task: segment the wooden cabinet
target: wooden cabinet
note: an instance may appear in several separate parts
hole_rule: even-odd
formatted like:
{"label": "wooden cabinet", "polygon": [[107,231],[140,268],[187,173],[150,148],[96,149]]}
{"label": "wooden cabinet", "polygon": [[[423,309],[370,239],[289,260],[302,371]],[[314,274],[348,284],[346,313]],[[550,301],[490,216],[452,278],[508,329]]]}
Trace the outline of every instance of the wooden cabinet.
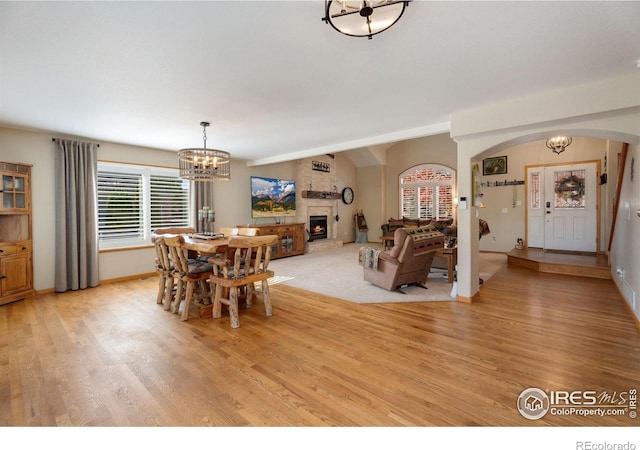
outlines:
{"label": "wooden cabinet", "polygon": [[1,201],[0,206],[0,305],[19,300],[34,295],[33,284],[32,253],[32,232],[31,181],[31,165],[16,163],[0,162],[0,177],[1,181],[0,190]]}
{"label": "wooden cabinet", "polygon": [[305,250],[305,223],[295,223],[293,224],[252,225],[239,225],[238,228],[255,228],[259,229],[259,235],[276,235],[279,237],[278,244],[272,247],[272,259],[296,255],[304,254]]}

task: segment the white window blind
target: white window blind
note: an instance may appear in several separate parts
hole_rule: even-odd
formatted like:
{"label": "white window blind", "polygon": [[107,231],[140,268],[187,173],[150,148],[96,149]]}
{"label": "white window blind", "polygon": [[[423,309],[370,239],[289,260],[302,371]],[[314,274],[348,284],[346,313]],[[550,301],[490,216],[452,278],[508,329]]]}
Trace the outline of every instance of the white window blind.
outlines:
{"label": "white window blind", "polygon": [[188,183],[176,176],[158,175],[152,174],[150,178],[150,209],[151,231],[161,227],[181,227],[188,226],[189,220],[189,196]]}
{"label": "white window blind", "polygon": [[98,170],[98,194],[99,238],[100,242],[120,240],[144,240],[143,194],[143,182],[141,174],[131,174]]}
{"label": "white window blind", "polygon": [[425,164],[410,169],[399,175],[400,209],[401,217],[440,220],[452,219],[454,213],[455,171],[446,166],[431,164]]}
{"label": "white window blind", "polygon": [[178,169],[173,169],[98,162],[98,216],[99,245],[101,249],[145,245],[151,245],[151,231],[160,227],[176,226],[189,226],[189,183],[179,178]]}

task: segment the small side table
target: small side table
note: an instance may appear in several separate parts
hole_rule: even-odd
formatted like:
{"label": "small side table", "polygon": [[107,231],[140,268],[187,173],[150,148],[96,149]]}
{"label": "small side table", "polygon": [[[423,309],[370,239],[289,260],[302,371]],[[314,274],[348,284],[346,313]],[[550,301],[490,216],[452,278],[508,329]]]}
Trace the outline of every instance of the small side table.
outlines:
{"label": "small side table", "polygon": [[447,265],[448,283],[454,283],[454,277],[455,267],[457,264],[457,246],[449,248],[443,248],[436,251],[435,256],[445,258],[447,261]]}
{"label": "small side table", "polygon": [[384,250],[387,250],[393,247],[394,243],[394,236],[392,235],[384,235],[379,238],[383,244],[383,245]]}

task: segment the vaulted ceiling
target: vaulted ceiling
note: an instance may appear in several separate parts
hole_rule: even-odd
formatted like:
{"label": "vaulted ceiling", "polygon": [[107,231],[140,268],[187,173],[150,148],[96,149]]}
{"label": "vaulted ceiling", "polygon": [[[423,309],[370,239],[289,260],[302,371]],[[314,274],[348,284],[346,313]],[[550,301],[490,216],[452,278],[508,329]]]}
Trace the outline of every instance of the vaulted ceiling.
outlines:
{"label": "vaulted ceiling", "polygon": [[202,145],[201,120],[210,122],[207,144],[257,164],[349,150],[359,165],[374,162],[391,142],[449,131],[450,113],[558,88],[634,73],[640,58],[640,1],[538,2],[412,1],[397,25],[370,40],[342,35],[323,22],[324,1],[74,2],[0,2],[0,125],[63,133],[94,139],[169,150]]}

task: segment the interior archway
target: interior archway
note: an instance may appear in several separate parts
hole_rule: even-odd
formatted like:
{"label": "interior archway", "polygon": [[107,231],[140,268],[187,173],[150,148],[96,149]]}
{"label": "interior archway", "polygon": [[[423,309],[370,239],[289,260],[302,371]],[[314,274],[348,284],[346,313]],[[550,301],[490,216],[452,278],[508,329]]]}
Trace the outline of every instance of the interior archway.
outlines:
{"label": "interior archway", "polygon": [[[622,150],[623,143],[602,138],[569,135],[574,139],[571,145],[559,156],[546,147],[545,142],[536,135],[523,139],[515,139],[503,145],[498,145],[483,152],[473,161],[482,165],[483,161],[489,161],[495,158],[504,159],[506,163],[506,173],[481,175],[483,207],[478,210],[479,217],[490,223],[491,234],[480,240],[479,251],[507,253],[513,249],[518,239],[522,239],[526,247],[530,243],[528,233],[530,224],[527,200],[532,192],[527,190],[527,168],[540,167],[550,168],[589,162],[597,169],[599,177],[601,173],[607,173],[607,183],[597,182],[597,197],[589,200],[589,207],[597,203],[597,210],[593,212],[591,226],[596,238],[592,252],[607,252],[613,210],[615,202],[618,156]],[[590,178],[589,182],[595,187],[596,181]],[[530,247],[541,247],[535,243]]]}
{"label": "interior archway", "polygon": [[[519,105],[509,104],[512,113],[523,117],[521,126],[506,128],[499,128],[499,117],[504,118],[505,113],[498,105],[490,111],[478,110],[473,113],[465,112],[463,126],[456,127],[456,114],[452,119],[452,130],[457,130],[452,133],[452,137],[458,144],[458,160],[459,182],[458,189],[460,198],[471,198],[473,193],[472,176],[472,167],[485,157],[515,146],[538,141],[544,146],[544,139],[560,133],[576,136],[628,143],[637,146],[640,141],[640,107],[627,108],[598,113],[575,116],[553,122],[527,122],[525,119],[530,112],[527,108],[541,108],[533,99],[525,99]],[[460,210],[458,216],[458,300],[471,302],[479,290],[478,275],[479,271],[478,262],[479,248],[477,222],[479,212],[477,206],[471,206],[464,210]],[[475,121],[486,122],[486,128],[480,128]],[[464,130],[468,130],[468,134],[464,134]]]}

